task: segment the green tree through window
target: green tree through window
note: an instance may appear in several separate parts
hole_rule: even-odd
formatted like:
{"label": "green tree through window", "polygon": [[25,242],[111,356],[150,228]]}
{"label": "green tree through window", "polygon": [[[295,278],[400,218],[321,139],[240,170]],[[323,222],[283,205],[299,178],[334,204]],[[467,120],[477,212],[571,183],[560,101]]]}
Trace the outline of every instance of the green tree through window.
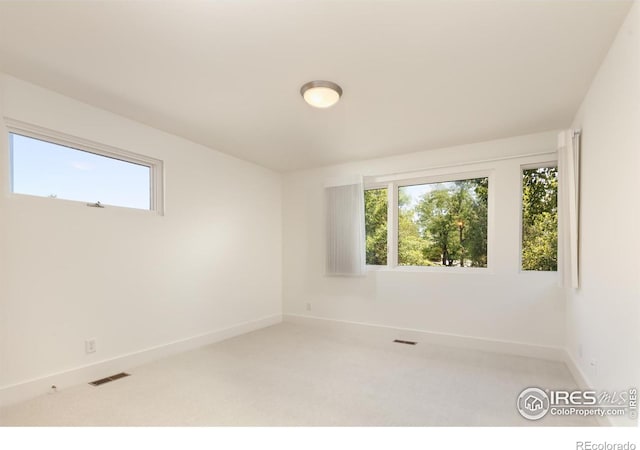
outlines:
{"label": "green tree through window", "polygon": [[558,223],[557,208],[558,176],[557,167],[540,167],[542,168],[526,169],[522,171],[522,269],[537,271],[557,271],[557,264]]}
{"label": "green tree through window", "polygon": [[365,190],[365,217],[366,239],[366,264],[371,265],[387,265],[387,221],[388,199],[386,187],[379,189]]}
{"label": "green tree through window", "polygon": [[[482,178],[398,187],[398,264],[405,266],[487,267],[488,178]],[[366,254],[366,260],[368,265],[386,265],[388,252],[387,231],[388,194],[386,188],[365,190]]]}
{"label": "green tree through window", "polygon": [[[435,183],[417,186],[425,191],[422,195],[413,201],[413,208],[408,209],[410,216],[417,227],[423,244],[423,262],[403,259],[399,253],[399,265],[429,265],[469,267],[487,267],[487,226],[488,194],[488,177],[440,183]],[[407,237],[401,230],[399,235],[400,247]],[[410,190],[416,186],[400,187],[400,197],[405,190]]]}

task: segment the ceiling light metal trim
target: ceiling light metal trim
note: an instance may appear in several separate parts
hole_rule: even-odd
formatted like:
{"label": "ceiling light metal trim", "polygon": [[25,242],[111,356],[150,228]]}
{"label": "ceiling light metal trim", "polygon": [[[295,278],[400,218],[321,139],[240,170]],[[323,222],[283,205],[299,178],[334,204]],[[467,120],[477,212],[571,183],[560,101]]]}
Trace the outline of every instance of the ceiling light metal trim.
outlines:
{"label": "ceiling light metal trim", "polygon": [[[315,80],[304,83],[300,89],[300,93],[307,103],[315,107],[322,108],[326,108],[331,106],[336,103],[342,97],[343,91],[341,87],[337,84],[333,82],[324,80]],[[327,105],[321,106],[317,104],[312,103],[305,95],[309,90],[316,88],[325,88],[329,89],[333,91],[337,94],[337,97],[333,103]]]}

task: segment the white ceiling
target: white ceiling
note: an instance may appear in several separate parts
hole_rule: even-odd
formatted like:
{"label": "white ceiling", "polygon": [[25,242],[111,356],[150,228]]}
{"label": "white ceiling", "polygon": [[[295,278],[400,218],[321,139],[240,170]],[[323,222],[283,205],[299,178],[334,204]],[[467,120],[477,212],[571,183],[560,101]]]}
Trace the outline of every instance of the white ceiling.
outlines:
{"label": "white ceiling", "polygon": [[[177,0],[160,2],[0,2],[0,70],[114,112],[265,166],[284,171],[536,132],[568,126],[631,3],[627,1],[489,1],[257,0],[195,1]],[[341,102],[327,110],[315,110],[304,103],[299,93],[300,85],[315,78],[335,81],[345,89]]]}

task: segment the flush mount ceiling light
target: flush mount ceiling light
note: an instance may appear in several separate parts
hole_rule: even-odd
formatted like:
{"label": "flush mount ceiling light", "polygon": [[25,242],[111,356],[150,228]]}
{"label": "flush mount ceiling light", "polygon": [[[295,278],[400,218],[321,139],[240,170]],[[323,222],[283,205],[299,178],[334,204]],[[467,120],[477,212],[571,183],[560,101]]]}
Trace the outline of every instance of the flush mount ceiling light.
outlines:
{"label": "flush mount ceiling light", "polygon": [[328,108],[338,102],[342,94],[342,88],[335,83],[328,81],[316,80],[305,83],[301,88],[300,92],[306,102],[310,105],[317,108]]}

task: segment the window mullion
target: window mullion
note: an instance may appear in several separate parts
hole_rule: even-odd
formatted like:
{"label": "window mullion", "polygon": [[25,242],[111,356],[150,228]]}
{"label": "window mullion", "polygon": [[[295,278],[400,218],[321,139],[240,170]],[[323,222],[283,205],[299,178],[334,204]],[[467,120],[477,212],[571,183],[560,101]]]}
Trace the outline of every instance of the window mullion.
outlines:
{"label": "window mullion", "polygon": [[388,199],[387,233],[388,251],[387,263],[388,267],[393,268],[397,267],[398,263],[398,186],[396,182],[390,182],[387,187]]}

